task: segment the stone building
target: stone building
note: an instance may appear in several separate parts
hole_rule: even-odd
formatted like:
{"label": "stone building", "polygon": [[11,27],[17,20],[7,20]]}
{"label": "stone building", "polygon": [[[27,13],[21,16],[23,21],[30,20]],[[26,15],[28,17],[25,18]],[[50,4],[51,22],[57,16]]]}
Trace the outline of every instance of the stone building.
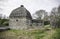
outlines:
{"label": "stone building", "polygon": [[32,19],[31,23],[32,21],[32,27],[36,29],[39,29],[44,26],[43,21],[44,20]]}
{"label": "stone building", "polygon": [[[18,8],[13,10],[10,15],[9,18],[9,27],[12,29],[27,29],[32,28],[33,25],[31,25],[35,22],[31,20],[33,19],[32,18],[30,13],[22,4],[21,7]],[[37,24],[37,22],[35,23]],[[36,25],[36,26],[37,26],[38,25]],[[40,25],[39,24],[39,26],[40,26]]]}

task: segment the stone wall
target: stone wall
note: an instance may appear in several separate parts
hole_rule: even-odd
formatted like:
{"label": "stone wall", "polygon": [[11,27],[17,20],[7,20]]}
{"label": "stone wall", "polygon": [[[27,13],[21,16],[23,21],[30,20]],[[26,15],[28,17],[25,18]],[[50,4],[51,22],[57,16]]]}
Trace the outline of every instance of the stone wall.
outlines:
{"label": "stone wall", "polygon": [[27,25],[26,20],[28,19],[24,18],[13,18],[11,19],[10,17],[9,23],[9,27],[13,29],[27,29]]}
{"label": "stone wall", "polygon": [[23,18],[10,18],[9,23],[9,27],[12,29],[40,29],[43,25],[43,23],[32,23],[32,21],[28,19],[27,20],[24,16]]}

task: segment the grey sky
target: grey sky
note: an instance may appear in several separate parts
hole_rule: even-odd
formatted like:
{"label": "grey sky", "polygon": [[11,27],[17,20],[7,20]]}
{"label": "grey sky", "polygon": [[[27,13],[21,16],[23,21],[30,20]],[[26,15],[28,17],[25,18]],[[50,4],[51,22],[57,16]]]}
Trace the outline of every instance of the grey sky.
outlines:
{"label": "grey sky", "polygon": [[5,15],[9,16],[9,15],[13,9],[18,8],[16,7],[20,7],[20,5],[24,5],[28,11],[29,10],[31,13],[32,14],[34,13],[38,10],[43,9],[47,11],[48,12],[50,12],[53,7],[55,7],[59,6],[60,2],[60,0],[0,0],[0,13],[1,13]]}

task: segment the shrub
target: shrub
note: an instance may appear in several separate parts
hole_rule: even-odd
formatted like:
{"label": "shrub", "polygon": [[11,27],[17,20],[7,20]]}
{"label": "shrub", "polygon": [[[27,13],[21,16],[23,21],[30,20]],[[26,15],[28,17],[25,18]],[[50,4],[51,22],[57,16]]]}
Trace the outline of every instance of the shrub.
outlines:
{"label": "shrub", "polygon": [[44,25],[49,25],[50,23],[50,21],[44,21]]}

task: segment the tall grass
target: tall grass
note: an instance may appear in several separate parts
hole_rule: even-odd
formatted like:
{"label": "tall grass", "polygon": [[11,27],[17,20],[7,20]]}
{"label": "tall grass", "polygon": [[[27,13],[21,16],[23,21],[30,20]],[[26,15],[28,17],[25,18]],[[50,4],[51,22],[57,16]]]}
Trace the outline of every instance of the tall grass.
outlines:
{"label": "tall grass", "polygon": [[[44,30],[9,30],[9,31],[5,31],[5,32],[1,33],[4,36],[4,38],[8,39],[8,38],[6,38],[6,37],[9,37],[9,38],[12,37],[12,38],[15,38],[16,37],[16,39],[20,38],[21,37],[24,38],[24,37],[29,39],[40,39],[43,38],[46,35]],[[5,36],[7,36],[5,37]],[[19,37],[20,36],[20,37]]]}
{"label": "tall grass", "polygon": [[56,32],[52,37],[52,39],[60,39],[60,29],[58,28],[57,27]]}

